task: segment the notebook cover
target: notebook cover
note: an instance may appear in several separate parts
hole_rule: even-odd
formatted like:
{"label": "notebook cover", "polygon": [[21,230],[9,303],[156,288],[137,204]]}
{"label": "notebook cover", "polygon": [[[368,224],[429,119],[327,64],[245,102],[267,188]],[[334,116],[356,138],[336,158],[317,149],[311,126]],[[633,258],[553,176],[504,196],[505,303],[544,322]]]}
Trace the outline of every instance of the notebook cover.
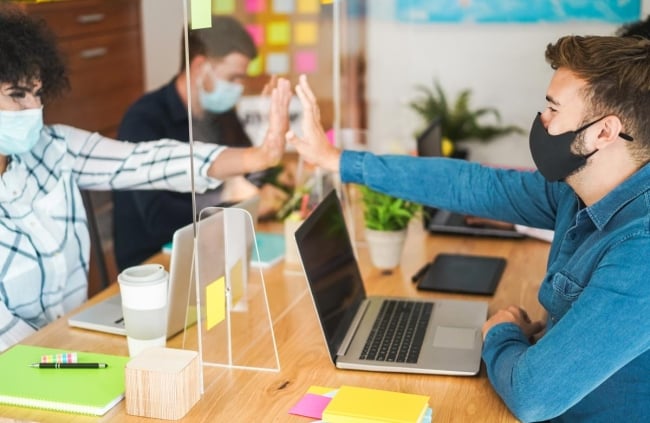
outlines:
{"label": "notebook cover", "polygon": [[83,352],[78,352],[78,362],[100,362],[109,364],[107,369],[41,369],[29,367],[32,363],[39,362],[42,355],[67,352],[64,350],[24,345],[19,344],[0,354],[0,374],[4,382],[0,384],[0,403],[84,414],[103,415],[124,397],[125,387],[125,367],[129,357]]}
{"label": "notebook cover", "polygon": [[421,422],[428,408],[429,396],[351,386],[342,386],[329,403],[323,412],[323,420],[329,423],[377,423],[381,422],[400,423],[416,423]]}
{"label": "notebook cover", "polygon": [[492,295],[495,291],[506,264],[506,260],[501,257],[481,256],[457,254],[438,254],[431,264],[417,287],[421,290],[427,290],[485,295]]}

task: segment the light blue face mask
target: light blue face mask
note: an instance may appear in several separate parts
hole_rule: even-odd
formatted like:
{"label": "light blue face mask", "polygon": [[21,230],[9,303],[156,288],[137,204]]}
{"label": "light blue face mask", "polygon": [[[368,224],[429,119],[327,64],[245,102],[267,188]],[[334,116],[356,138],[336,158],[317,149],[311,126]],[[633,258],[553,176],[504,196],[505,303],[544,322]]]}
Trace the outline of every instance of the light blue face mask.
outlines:
{"label": "light blue face mask", "polygon": [[204,109],[214,113],[222,113],[233,108],[241,96],[243,91],[243,86],[240,84],[231,82],[217,78],[211,71],[206,73],[212,78],[214,90],[210,92],[205,91],[202,85],[199,86],[199,100],[201,105]]}
{"label": "light blue face mask", "polygon": [[0,154],[7,156],[22,154],[30,151],[39,140],[41,130],[43,127],[43,109],[42,107],[15,111],[0,111]]}

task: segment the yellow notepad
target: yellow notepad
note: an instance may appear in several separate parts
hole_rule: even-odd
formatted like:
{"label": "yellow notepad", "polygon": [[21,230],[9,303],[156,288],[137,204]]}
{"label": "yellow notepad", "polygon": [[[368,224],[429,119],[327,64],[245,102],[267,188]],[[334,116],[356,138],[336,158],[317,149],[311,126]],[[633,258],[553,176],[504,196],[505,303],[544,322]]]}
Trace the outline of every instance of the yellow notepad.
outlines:
{"label": "yellow notepad", "polygon": [[342,386],[328,404],[323,413],[323,420],[329,423],[376,423],[380,422],[401,423],[417,423],[421,421],[428,407],[429,396],[350,386]]}
{"label": "yellow notepad", "polygon": [[0,374],[3,381],[0,385],[0,403],[14,405],[93,415],[103,415],[124,397],[125,387],[124,377],[126,364],[129,360],[129,357],[92,353],[78,352],[78,361],[107,363],[109,368],[101,369],[41,369],[29,367],[30,364],[39,362],[41,355],[63,353],[63,350],[25,345],[16,345],[0,355]]}

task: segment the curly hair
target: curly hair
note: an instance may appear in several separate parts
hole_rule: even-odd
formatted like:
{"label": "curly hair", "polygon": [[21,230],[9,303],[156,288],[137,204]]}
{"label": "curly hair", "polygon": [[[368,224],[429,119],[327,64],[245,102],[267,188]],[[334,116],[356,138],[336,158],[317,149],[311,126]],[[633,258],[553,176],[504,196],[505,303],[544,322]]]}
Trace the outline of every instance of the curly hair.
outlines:
{"label": "curly hair", "polygon": [[636,142],[628,144],[631,151],[640,162],[650,161],[650,125],[646,124],[650,103],[650,40],[639,37],[589,36],[567,36],[561,38],[554,44],[548,44],[546,52],[546,59],[553,69],[566,68],[587,83],[582,93],[584,100],[589,106],[590,117],[596,117],[608,114],[615,114],[621,119],[626,133],[632,136]]}
{"label": "curly hair", "polygon": [[69,83],[66,67],[62,57],[56,46],[54,36],[48,28],[43,20],[35,19],[27,15],[17,8],[3,4],[0,8],[0,82],[15,84],[30,84],[40,80],[42,84],[41,97],[44,102],[57,96],[69,89]]}

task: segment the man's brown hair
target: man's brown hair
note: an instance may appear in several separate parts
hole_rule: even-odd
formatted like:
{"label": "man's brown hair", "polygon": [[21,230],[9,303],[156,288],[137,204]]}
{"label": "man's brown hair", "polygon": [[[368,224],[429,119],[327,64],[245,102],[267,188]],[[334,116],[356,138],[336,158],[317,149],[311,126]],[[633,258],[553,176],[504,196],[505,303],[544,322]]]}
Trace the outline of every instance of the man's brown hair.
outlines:
{"label": "man's brown hair", "polygon": [[650,40],[637,37],[595,36],[566,36],[561,38],[554,44],[548,44],[546,51],[546,59],[553,69],[566,68],[587,83],[583,93],[588,115],[584,117],[586,121],[611,114],[618,116],[623,125],[623,131],[635,138],[628,145],[636,159],[644,163],[650,160],[650,125],[646,124],[650,110]]}

